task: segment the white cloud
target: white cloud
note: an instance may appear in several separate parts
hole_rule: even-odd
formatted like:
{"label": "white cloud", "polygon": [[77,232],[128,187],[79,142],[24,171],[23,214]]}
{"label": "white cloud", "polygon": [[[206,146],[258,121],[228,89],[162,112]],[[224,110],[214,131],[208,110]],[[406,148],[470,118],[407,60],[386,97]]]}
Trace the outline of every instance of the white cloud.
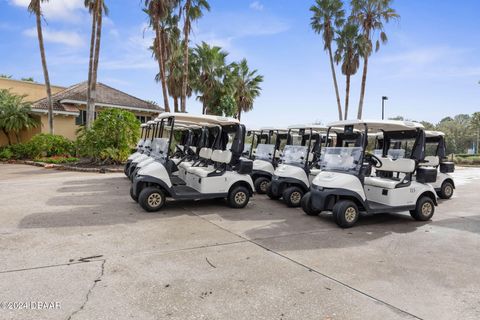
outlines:
{"label": "white cloud", "polygon": [[[69,31],[56,31],[47,29],[43,29],[43,37],[46,42],[57,43],[62,44],[73,47],[80,47],[84,45],[84,39],[78,33]],[[29,37],[37,38],[37,28],[31,28],[23,31],[23,34]]]}
{"label": "white cloud", "polygon": [[262,5],[259,1],[255,1],[251,3],[249,7],[253,10],[260,11],[262,11],[264,8],[263,3]]}
{"label": "white cloud", "polygon": [[[51,1],[42,3],[42,10],[44,15],[47,20],[62,20],[75,23],[83,21],[83,19],[87,11],[84,6],[84,0],[51,0]],[[10,0],[10,4],[17,6],[27,8],[31,0]]]}

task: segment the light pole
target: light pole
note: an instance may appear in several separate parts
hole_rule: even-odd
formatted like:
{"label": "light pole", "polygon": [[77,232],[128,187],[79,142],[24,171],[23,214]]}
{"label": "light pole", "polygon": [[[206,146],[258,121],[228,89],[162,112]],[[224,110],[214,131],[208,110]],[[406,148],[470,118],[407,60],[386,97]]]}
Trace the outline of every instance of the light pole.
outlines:
{"label": "light pole", "polygon": [[384,114],[385,116],[384,107],[385,100],[388,100],[388,97],[386,96],[382,96],[382,120],[384,120]]}

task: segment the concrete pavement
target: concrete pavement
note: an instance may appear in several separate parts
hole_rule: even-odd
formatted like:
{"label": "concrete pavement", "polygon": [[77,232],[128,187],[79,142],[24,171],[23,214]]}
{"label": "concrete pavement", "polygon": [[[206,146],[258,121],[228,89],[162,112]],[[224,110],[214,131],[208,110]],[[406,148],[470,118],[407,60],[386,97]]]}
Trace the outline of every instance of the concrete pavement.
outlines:
{"label": "concrete pavement", "polygon": [[35,310],[36,304],[9,305],[23,310],[0,309],[0,319],[412,319],[478,319],[480,315],[480,216],[478,192],[480,185],[480,169],[458,169],[456,173],[458,187],[453,199],[440,203],[432,221],[421,223],[412,220],[408,214],[382,215],[361,218],[357,226],[347,230],[338,229],[329,215],[310,217],[264,196],[255,196],[246,209],[230,210],[223,201],[189,202],[171,202],[162,213],[146,213],[127,195],[130,183],[122,174],[100,174],[65,172],[20,165],[0,165],[0,302],[56,302],[55,308]]}

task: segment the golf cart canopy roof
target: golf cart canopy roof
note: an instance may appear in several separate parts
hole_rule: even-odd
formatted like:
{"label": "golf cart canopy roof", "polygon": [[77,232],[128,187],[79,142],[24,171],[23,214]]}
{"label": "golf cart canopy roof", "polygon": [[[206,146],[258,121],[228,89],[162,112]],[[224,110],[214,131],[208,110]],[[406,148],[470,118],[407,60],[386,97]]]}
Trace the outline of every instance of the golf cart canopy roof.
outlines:
{"label": "golf cart canopy roof", "polygon": [[338,127],[353,126],[354,129],[363,130],[365,129],[365,126],[367,126],[369,132],[390,131],[404,131],[409,130],[424,129],[424,126],[420,123],[408,121],[388,120],[345,120],[341,121],[338,121],[328,124],[328,127]]}
{"label": "golf cart canopy roof", "polygon": [[263,127],[258,130],[254,130],[257,131],[278,131],[283,132],[287,133],[286,132],[289,130],[285,128],[269,127]]}
{"label": "golf cart canopy roof", "polygon": [[145,124],[148,126],[154,125],[155,123],[155,121],[153,120],[149,121]]}
{"label": "golf cart canopy roof", "polygon": [[313,131],[322,132],[326,132],[328,128],[325,126],[317,124],[299,124],[295,125],[292,125],[287,128],[290,129],[294,129],[292,130],[301,129],[312,129]]}
{"label": "golf cart canopy roof", "polygon": [[209,115],[196,115],[184,113],[163,113],[158,116],[157,120],[158,119],[163,119],[173,117],[175,118],[175,121],[188,122],[195,123],[198,125],[221,125],[219,126],[228,125],[235,125],[240,124],[238,120],[233,118],[217,116]]}
{"label": "golf cart canopy roof", "polygon": [[140,127],[143,128],[148,127],[148,124],[146,123],[142,123]]}
{"label": "golf cart canopy roof", "polygon": [[426,135],[427,138],[440,137],[444,136],[446,135],[442,132],[438,131],[425,131]]}

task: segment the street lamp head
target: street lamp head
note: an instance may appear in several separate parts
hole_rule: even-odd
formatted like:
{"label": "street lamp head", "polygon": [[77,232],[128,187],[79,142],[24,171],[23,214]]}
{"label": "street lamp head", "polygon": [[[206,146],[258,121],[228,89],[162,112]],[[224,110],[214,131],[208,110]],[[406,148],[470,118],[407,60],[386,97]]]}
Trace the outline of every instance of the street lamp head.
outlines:
{"label": "street lamp head", "polygon": [[388,97],[386,96],[382,96],[382,100],[388,100]]}

